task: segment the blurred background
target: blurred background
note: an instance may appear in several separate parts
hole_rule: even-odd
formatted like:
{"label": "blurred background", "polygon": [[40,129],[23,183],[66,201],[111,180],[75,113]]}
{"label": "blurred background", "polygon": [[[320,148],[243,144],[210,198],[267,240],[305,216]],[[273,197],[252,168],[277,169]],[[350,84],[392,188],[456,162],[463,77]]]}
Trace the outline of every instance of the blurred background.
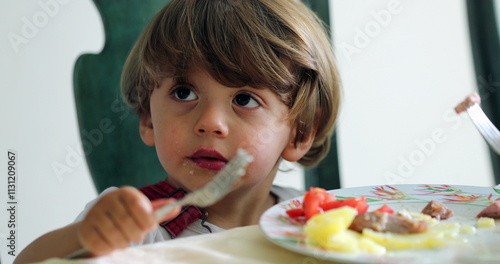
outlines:
{"label": "blurred background", "polygon": [[[491,75],[478,75],[475,71],[469,29],[466,1],[448,0],[374,0],[370,1],[350,0],[329,0],[330,21],[335,50],[343,84],[343,97],[337,132],[338,175],[340,187],[394,184],[450,184],[490,186],[495,184],[489,150],[467,116],[454,114],[453,107],[471,93],[479,89],[478,83],[488,86],[493,94],[500,85],[500,81]],[[16,253],[43,233],[71,223],[87,202],[97,195],[84,154],[77,116],[73,83],[74,65],[79,56],[86,53],[98,54],[105,45],[104,27],[96,6],[89,0],[72,1],[68,0],[12,1],[1,0],[0,22],[0,123],[0,158],[0,203],[8,208],[7,151],[14,151],[17,157],[16,200]],[[307,186],[303,170],[294,164],[283,164],[283,171],[292,171],[278,175],[275,183],[303,189]],[[3,263],[12,263],[13,257],[8,254],[8,214],[3,211],[0,215],[0,255]]]}

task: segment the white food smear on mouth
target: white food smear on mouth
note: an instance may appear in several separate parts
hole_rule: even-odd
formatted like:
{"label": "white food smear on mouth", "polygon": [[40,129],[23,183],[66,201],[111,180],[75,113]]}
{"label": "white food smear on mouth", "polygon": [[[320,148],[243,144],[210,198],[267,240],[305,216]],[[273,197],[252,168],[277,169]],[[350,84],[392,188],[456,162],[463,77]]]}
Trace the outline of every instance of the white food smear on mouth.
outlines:
{"label": "white food smear on mouth", "polygon": [[191,169],[189,172],[190,175],[193,175],[194,173],[193,169],[192,171]]}

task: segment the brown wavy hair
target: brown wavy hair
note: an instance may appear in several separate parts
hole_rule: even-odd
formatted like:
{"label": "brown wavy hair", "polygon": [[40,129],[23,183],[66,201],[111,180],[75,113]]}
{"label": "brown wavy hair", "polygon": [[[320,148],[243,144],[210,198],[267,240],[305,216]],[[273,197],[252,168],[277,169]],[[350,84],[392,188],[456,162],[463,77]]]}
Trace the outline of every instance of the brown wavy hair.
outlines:
{"label": "brown wavy hair", "polygon": [[297,162],[305,166],[312,166],[321,160],[328,152],[332,135],[340,104],[340,84],[331,44],[323,24],[318,17],[301,2],[297,0],[172,0],[153,18],[135,44],[125,64],[122,77],[122,93],[126,101],[140,117],[150,114],[149,103],[151,92],[165,77],[186,78],[191,65],[203,66],[215,80],[227,86],[234,87],[248,86],[255,87],[266,87],[278,94],[290,109],[289,116],[296,130],[295,144],[302,142],[308,135],[315,135],[313,145],[306,155]]}

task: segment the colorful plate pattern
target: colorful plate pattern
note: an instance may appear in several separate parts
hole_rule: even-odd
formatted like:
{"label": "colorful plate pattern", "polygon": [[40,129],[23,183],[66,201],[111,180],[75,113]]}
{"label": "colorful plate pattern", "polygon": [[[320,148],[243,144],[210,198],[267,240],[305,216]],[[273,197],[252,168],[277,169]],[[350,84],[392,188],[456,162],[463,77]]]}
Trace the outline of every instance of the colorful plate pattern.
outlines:
{"label": "colorful plate pattern", "polygon": [[[309,247],[304,243],[303,224],[287,216],[285,210],[301,206],[302,196],[278,204],[266,211],[261,218],[259,224],[261,229],[267,238],[276,244],[290,250],[320,259],[325,259],[347,263],[482,263],[500,263],[500,221],[496,221],[497,228],[482,228],[474,235],[465,236],[469,242],[465,245],[435,249],[417,250],[389,251],[385,256],[377,256],[366,254],[358,254],[328,251]],[[376,209],[385,204],[397,211],[404,209],[414,212],[420,212],[427,203],[432,200],[438,200],[454,211],[455,216],[447,221],[471,225],[476,225],[476,214],[493,202],[500,202],[500,190],[492,187],[484,187],[453,185],[422,185],[404,184],[402,185],[388,185],[348,188],[329,191],[336,194],[337,199],[365,196],[370,206],[369,211]]]}

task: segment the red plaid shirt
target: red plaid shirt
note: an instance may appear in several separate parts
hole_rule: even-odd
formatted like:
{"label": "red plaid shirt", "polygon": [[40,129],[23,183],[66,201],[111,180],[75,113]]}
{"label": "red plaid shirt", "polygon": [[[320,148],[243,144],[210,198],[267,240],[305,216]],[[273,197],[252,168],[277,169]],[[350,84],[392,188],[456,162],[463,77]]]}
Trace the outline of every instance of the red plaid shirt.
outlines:
{"label": "red plaid shirt", "polygon": [[[173,219],[160,223],[160,227],[161,226],[166,229],[172,239],[176,237],[192,223],[198,219],[203,216],[202,211],[198,208],[194,206],[185,206],[179,215]],[[186,195],[186,191],[180,188],[176,188],[171,185],[165,181],[160,181],[158,183],[139,188],[140,191],[145,195],[152,201],[158,199],[164,198],[168,198],[172,197],[176,199],[180,199]]]}

